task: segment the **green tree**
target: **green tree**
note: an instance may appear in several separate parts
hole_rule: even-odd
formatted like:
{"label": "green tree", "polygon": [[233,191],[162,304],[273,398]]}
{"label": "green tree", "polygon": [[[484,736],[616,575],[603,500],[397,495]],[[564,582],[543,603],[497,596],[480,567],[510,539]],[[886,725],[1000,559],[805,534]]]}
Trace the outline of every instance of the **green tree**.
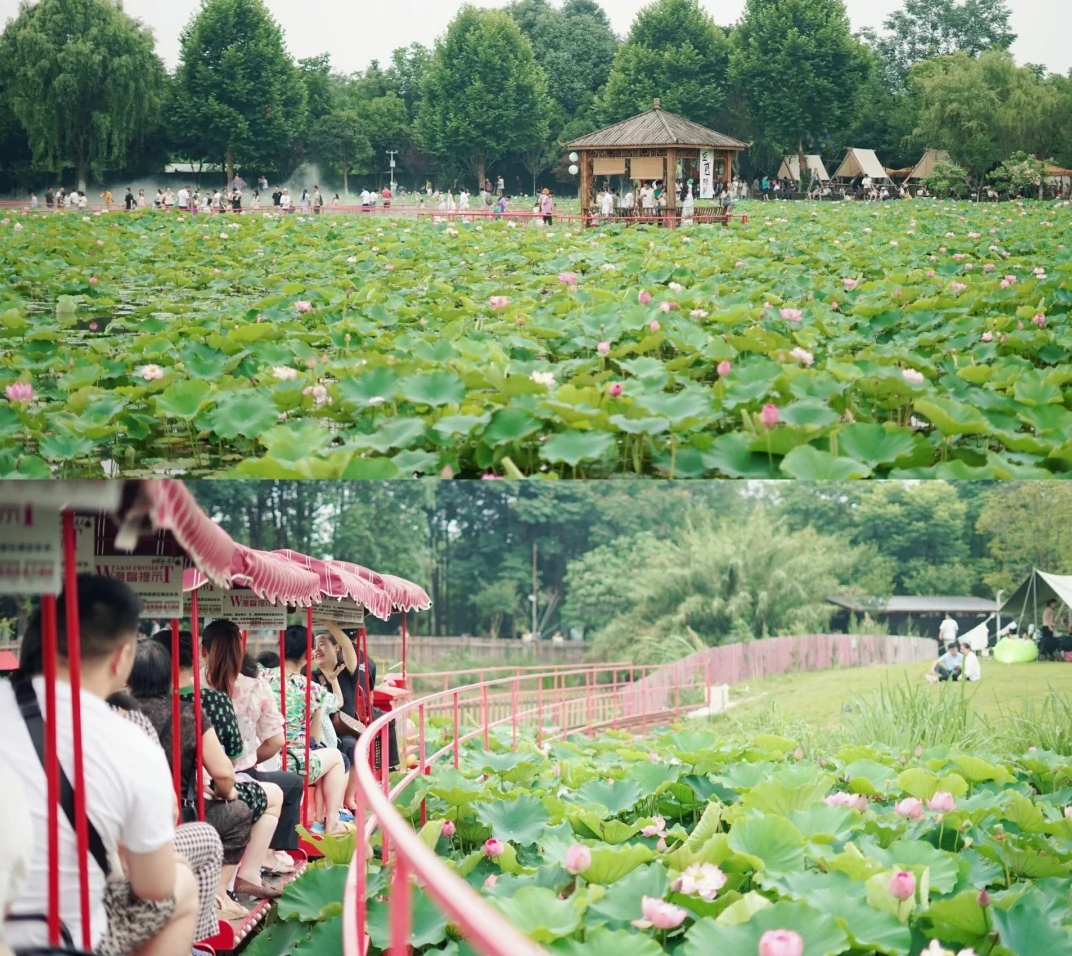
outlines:
{"label": "green tree", "polygon": [[[690,514],[679,532],[647,564],[644,574],[635,579],[631,603],[597,634],[595,645],[605,659],[620,659],[619,654],[643,663],[676,659],[700,647],[794,633],[812,633],[827,626],[834,607],[825,598],[859,583],[874,562],[873,548],[854,549],[840,538],[825,536],[811,528],[790,532],[761,505],[742,521],[726,521],[707,509]],[[874,594],[880,582],[867,579],[865,588]]]}
{"label": "green tree", "polygon": [[417,42],[408,47],[396,49],[392,54],[391,65],[388,71],[389,88],[405,102],[408,118],[411,123],[416,120],[420,100],[423,77],[432,59],[432,52]]}
{"label": "green tree", "polygon": [[548,102],[545,77],[534,61],[531,47],[512,18],[500,10],[480,10],[466,5],[450,24],[444,37],[439,40],[424,78],[417,127],[422,144],[430,153],[464,163],[479,182],[484,181],[487,164],[507,153],[522,151],[547,138]]}
{"label": "green tree", "polygon": [[409,148],[412,140],[412,134],[405,103],[394,91],[388,91],[384,96],[378,97],[364,103],[359,111],[365,133],[371,145],[377,167],[382,169],[387,162],[387,150],[403,152]]}
{"label": "green tree", "polygon": [[608,24],[606,16],[596,4],[575,4],[558,11],[545,0],[518,0],[506,8],[531,43],[536,62],[545,73],[549,96],[560,109],[562,122],[567,122],[593,101],[595,95],[606,82],[619,44]]}
{"label": "green tree", "polygon": [[893,85],[899,85],[907,76],[909,69],[917,62],[961,52],[973,57],[991,49],[1008,49],[1017,38],[1010,25],[1011,12],[1005,0],[906,0],[903,9],[893,12],[884,23],[885,33],[880,35],[866,30],[865,35],[886,64],[888,78]]}
{"label": "green tree", "polygon": [[1037,191],[1039,200],[1043,198],[1045,175],[1045,163],[1019,150],[989,174],[989,178],[1002,187],[1005,191],[1014,196],[1031,195]]}
{"label": "green tree", "polygon": [[373,155],[373,150],[363,130],[363,125],[357,115],[351,112],[339,110],[326,114],[314,123],[309,132],[308,147],[310,154],[317,160],[338,171],[343,177],[344,191],[348,196],[348,179],[351,171],[360,170]]}
{"label": "green tree", "polygon": [[224,163],[229,182],[237,165],[269,165],[301,138],[307,122],[307,91],[301,75],[286,50],[281,31],[261,0],[202,0],[201,9],[182,32],[179,64],[175,79],[175,93],[171,116],[179,145],[190,152],[192,158]]}
{"label": "green tree", "polygon": [[843,0],[747,0],[743,16],[734,34],[730,66],[731,83],[749,105],[763,137],[781,152],[796,149],[803,158],[806,144],[818,143],[850,122],[860,86],[866,81],[871,60],[858,40],[853,36]]}
{"label": "green tree", "polygon": [[919,91],[921,107],[916,136],[930,147],[948,149],[953,160],[977,178],[1018,151],[1037,155],[1054,142],[1057,119],[1060,115],[1060,93],[1057,85],[1045,83],[1031,67],[1017,67],[1010,52],[994,49],[974,58],[963,52],[917,64],[911,72],[910,83]]}
{"label": "green tree", "polygon": [[165,75],[149,29],[124,13],[119,5],[103,0],[42,0],[34,5],[23,1],[17,16],[9,22],[0,40],[0,81],[14,115],[25,129],[36,165],[56,172],[73,164],[80,189],[84,190],[91,169],[98,173],[106,166],[123,166],[130,150],[157,119]]}
{"label": "green tree", "polygon": [[729,43],[724,33],[701,8],[696,0],[656,0],[638,13],[625,43],[615,56],[606,87],[601,96],[600,112],[603,123],[614,123],[651,108],[653,98],[660,98],[663,108],[709,126],[715,125],[723,105],[729,56]]}
{"label": "green tree", "polygon": [[943,199],[949,197],[952,192],[959,196],[963,195],[967,187],[969,177],[967,170],[953,163],[945,161],[937,161],[931,173],[922,179],[922,183],[933,195]]}
{"label": "green tree", "polygon": [[332,74],[329,54],[325,53],[315,57],[301,59],[298,63],[298,69],[305,87],[307,104],[307,115],[310,125],[336,108],[335,91],[332,80]]}
{"label": "green tree", "polygon": [[989,549],[994,562],[994,569],[985,576],[986,583],[995,589],[1004,589],[1007,595],[1024,581],[1033,568],[1056,574],[1072,574],[1072,488],[1061,482],[1016,481],[998,484],[987,498],[978,518],[978,530],[989,538]]}

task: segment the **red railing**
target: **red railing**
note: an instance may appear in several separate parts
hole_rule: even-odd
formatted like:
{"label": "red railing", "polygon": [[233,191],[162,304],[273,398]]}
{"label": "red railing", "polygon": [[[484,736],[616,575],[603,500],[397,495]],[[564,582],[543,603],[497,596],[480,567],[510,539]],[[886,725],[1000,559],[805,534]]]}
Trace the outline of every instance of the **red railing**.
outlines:
{"label": "red railing", "polygon": [[[447,691],[453,687],[461,687],[510,676],[519,677],[541,674],[550,675],[571,674],[591,670],[592,664],[569,664],[499,665],[456,670],[421,673],[408,672],[406,679],[407,690],[412,694],[420,692],[429,693],[435,690]],[[630,661],[600,663],[600,668],[613,669],[629,674],[630,681],[645,675],[656,668],[634,666]]]}
{"label": "red railing", "polygon": [[[390,956],[408,956],[413,879],[477,951],[487,956],[541,956],[544,951],[510,924],[424,844],[392,803],[413,781],[426,774],[441,760],[449,759],[458,768],[463,746],[474,740],[489,750],[492,732],[509,726],[511,747],[515,750],[523,733],[539,746],[570,734],[674,720],[705,703],[704,673],[696,670],[675,678],[672,699],[661,708],[625,713],[625,692],[640,669],[614,664],[544,670],[537,673],[517,673],[456,687],[411,701],[377,719],[360,738],[355,758],[358,782],[355,818],[358,836],[345,890],[343,942],[344,956],[363,956],[367,949],[366,893],[369,840],[378,829],[381,837],[381,863],[391,869],[388,893]],[[378,771],[371,755],[378,740],[382,757],[386,758],[392,724],[399,742],[402,768],[408,768],[407,751],[416,745],[416,765],[397,774],[392,784],[387,760],[382,758]],[[432,717],[450,717],[450,729],[442,745],[430,752],[426,724]],[[415,740],[411,742],[406,730],[412,726]],[[426,823],[427,813],[422,805],[421,820]]]}

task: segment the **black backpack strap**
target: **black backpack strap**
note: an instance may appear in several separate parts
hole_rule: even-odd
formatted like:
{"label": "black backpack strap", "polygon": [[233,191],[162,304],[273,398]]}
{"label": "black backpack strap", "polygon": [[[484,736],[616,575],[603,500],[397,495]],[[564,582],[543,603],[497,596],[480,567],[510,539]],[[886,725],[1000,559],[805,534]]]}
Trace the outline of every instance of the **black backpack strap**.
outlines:
{"label": "black backpack strap", "polygon": [[[42,766],[45,769],[44,723],[37,697],[30,680],[25,678],[12,679],[12,685],[20,711]],[[107,879],[112,872],[108,854],[100,835],[87,815],[88,845],[89,851]],[[62,767],[59,768],[60,805],[73,830],[77,832],[74,807],[74,790]]]}

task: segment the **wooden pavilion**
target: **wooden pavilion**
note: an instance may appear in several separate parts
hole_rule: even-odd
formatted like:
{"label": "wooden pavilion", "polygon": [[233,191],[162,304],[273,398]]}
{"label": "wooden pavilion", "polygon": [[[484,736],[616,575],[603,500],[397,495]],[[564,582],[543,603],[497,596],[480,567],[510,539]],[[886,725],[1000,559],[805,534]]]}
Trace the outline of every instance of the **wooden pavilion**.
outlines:
{"label": "wooden pavilion", "polygon": [[640,183],[663,183],[667,203],[661,214],[671,220],[680,217],[682,185],[692,178],[697,220],[705,218],[699,204],[714,199],[719,192],[716,183],[724,190],[732,180],[735,154],[747,148],[747,144],[664,110],[656,97],[651,110],[582,137],[568,144],[566,148],[579,154],[579,192],[582,216],[586,217],[599,210],[594,191],[600,181],[618,179],[632,184],[635,194]]}

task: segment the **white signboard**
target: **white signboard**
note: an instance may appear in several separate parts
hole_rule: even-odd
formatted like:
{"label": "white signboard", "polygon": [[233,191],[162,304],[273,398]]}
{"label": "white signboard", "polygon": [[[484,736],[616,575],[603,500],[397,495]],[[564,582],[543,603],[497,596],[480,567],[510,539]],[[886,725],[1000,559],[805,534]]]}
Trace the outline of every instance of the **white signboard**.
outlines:
{"label": "white signboard", "polygon": [[260,629],[281,630],[287,627],[287,608],[285,604],[274,605],[249,589],[237,588],[229,590],[217,589],[210,584],[197,590],[199,615],[206,620],[226,619],[246,630]]}
{"label": "white signboard", "polygon": [[364,626],[364,607],[351,600],[337,601],[327,597],[320,605],[313,606],[313,619],[314,625],[319,622],[331,622],[344,629]]}
{"label": "white signboard", "polygon": [[59,514],[54,510],[38,508],[30,504],[0,504],[0,594],[58,594],[62,589],[62,570]]}
{"label": "white signboard", "polygon": [[699,165],[700,174],[699,181],[699,199],[714,199],[715,167],[715,158],[713,150],[701,150]]}
{"label": "white signboard", "polygon": [[142,600],[142,618],[183,618],[183,593],[182,589],[183,563],[182,558],[127,556],[98,556],[93,558],[93,573],[122,581],[132,588]]}

